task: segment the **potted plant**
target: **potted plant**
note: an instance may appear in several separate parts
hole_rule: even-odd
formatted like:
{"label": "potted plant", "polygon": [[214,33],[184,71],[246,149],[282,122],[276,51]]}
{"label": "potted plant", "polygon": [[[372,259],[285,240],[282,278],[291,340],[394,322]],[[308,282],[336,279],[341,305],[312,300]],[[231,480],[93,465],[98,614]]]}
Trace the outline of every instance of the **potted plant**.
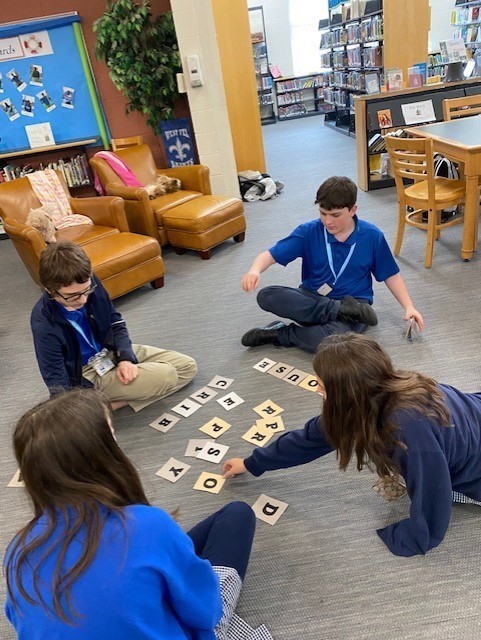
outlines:
{"label": "potted plant", "polygon": [[156,131],[160,120],[170,120],[173,116],[173,105],[177,96],[176,73],[181,71],[180,58],[172,15],[170,11],[153,19],[149,0],[137,3],[132,0],[117,0],[108,2],[105,14],[94,22],[93,28],[97,39],[94,50],[97,59],[105,61],[109,69],[109,74],[115,86],[124,93],[127,100],[126,112],[138,111],[145,115],[148,124]]}

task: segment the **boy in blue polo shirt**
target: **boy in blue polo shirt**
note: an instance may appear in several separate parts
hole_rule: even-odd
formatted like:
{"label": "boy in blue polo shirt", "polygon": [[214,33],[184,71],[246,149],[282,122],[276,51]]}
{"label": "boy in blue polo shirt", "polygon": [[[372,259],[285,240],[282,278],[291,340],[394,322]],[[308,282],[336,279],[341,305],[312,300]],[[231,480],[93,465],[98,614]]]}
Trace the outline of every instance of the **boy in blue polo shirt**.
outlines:
{"label": "boy in blue polo shirt", "polygon": [[267,344],[289,347],[296,346],[308,352],[315,352],[322,339],[328,335],[354,331],[360,333],[377,324],[377,317],[371,306],[373,301],[372,276],[378,281],[383,281],[404,310],[404,320],[414,319],[419,331],[423,331],[424,323],[422,316],[414,307],[396,262],[381,230],[366,221],[359,220],[356,214],[357,185],[349,178],[335,176],[326,180],[318,189],[316,199],[320,212],[320,218],[300,225],[290,235],[256,257],[248,273],[243,276],[242,287],[247,292],[256,290],[260,281],[260,274],[276,263],[285,266],[297,258],[302,258],[302,282],[298,289],[281,286],[272,286],[261,289],[256,297],[262,309],[293,321],[289,326],[278,320],[262,328],[250,329],[242,338],[242,345],[252,347]]}

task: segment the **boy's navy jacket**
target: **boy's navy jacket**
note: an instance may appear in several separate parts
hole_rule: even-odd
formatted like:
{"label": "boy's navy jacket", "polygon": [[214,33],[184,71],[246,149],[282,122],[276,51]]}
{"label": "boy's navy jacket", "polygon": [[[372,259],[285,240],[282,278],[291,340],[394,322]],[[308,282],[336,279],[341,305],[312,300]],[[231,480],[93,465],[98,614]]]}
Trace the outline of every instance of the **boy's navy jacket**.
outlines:
{"label": "boy's navy jacket", "polygon": [[[456,491],[476,500],[481,500],[481,393],[463,393],[448,385],[439,385],[450,413],[451,425],[445,426],[415,410],[397,410],[390,417],[398,426],[397,439],[407,447],[396,446],[393,457],[405,482],[411,500],[410,517],[378,530],[378,534],[393,554],[401,556],[411,556],[424,553],[440,544],[448,528],[452,507],[452,490]],[[258,448],[243,462],[248,470],[256,477],[269,470],[291,467],[312,461],[333,451],[323,432],[322,417],[318,416],[308,421],[303,429],[284,433],[276,441],[264,448]]]}
{"label": "boy's navy jacket", "polygon": [[[81,350],[76,331],[61,313],[46,291],[32,310],[31,324],[37,361],[44,381],[52,395],[61,391],[80,386],[91,387],[92,383],[82,376]],[[90,294],[85,305],[90,326],[96,342],[113,352],[116,363],[124,360],[137,363],[125,323],[121,315],[114,307],[107,292],[98,279],[94,275],[91,280],[97,284],[97,288]]]}

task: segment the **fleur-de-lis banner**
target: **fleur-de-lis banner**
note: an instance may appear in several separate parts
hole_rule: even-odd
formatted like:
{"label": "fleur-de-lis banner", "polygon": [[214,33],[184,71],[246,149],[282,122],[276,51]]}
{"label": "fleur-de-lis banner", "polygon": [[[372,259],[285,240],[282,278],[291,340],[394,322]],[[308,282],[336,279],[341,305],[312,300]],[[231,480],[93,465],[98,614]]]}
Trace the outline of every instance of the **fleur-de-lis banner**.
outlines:
{"label": "fleur-de-lis banner", "polygon": [[189,120],[186,117],[173,120],[165,121],[160,122],[160,128],[169,167],[174,167],[190,165],[194,165],[194,144],[192,139]]}

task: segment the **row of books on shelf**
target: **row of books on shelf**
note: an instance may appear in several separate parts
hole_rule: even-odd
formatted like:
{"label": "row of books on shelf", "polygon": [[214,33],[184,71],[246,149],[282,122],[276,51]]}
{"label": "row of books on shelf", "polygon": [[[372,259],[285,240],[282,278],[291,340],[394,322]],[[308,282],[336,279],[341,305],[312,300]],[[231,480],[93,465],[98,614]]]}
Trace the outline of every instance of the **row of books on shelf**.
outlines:
{"label": "row of books on shelf", "polygon": [[323,93],[323,97],[325,102],[329,104],[334,105],[341,108],[350,109],[354,109],[354,95],[346,90],[341,88],[326,87],[322,89]]}
{"label": "row of books on shelf", "polygon": [[481,42],[481,24],[479,25],[475,25],[463,26],[457,29],[453,33],[453,38],[459,38],[467,43]]}
{"label": "row of books on shelf", "polygon": [[279,107],[278,111],[278,115],[279,119],[286,119],[292,117],[303,115],[308,113],[307,107],[302,103],[297,104],[293,104],[288,106],[283,106]]}
{"label": "row of books on shelf", "polygon": [[[357,91],[366,91],[366,81],[370,79],[371,74],[358,71],[345,72],[335,71],[330,76],[329,81],[329,85],[332,86],[350,89]],[[377,91],[369,91],[372,93],[379,91],[380,85],[380,74],[373,74],[377,80]]]}
{"label": "row of books on shelf", "polygon": [[262,90],[271,89],[272,87],[272,78],[268,76],[264,76],[260,77],[258,75],[257,80],[257,88],[258,90]]}
{"label": "row of books on shelf", "polygon": [[396,130],[390,131],[382,134],[378,133],[374,134],[368,141],[368,152],[373,154],[376,153],[381,153],[386,151],[386,147],[385,140],[386,137],[406,137],[406,132],[402,129],[398,129]]}
{"label": "row of books on shelf", "polygon": [[360,23],[354,23],[341,27],[332,28],[332,30],[321,33],[321,40],[320,47],[323,48],[333,47],[348,44],[354,44],[375,41],[383,38],[383,20],[381,16],[376,16],[361,21]]}
{"label": "row of books on shelf", "polygon": [[300,92],[294,92],[292,93],[284,93],[278,96],[277,101],[278,105],[285,105],[297,103],[300,103],[304,101],[304,95]]}
{"label": "row of books on shelf", "polygon": [[432,53],[428,55],[428,65],[431,67],[436,66],[440,66],[444,64],[443,61],[442,56],[440,52],[436,52],[438,53]]}
{"label": "row of books on shelf", "polygon": [[308,89],[317,86],[323,82],[323,78],[322,74],[315,77],[297,78],[281,81],[276,81],[276,89],[277,93],[281,93],[289,91]]}
{"label": "row of books on shelf", "polygon": [[255,72],[257,75],[266,74],[268,73],[268,66],[267,59],[268,58],[265,57],[261,58],[255,58],[254,60]]}
{"label": "row of books on shelf", "polygon": [[375,46],[362,49],[358,47],[350,49],[335,51],[332,52],[332,67],[336,68],[351,67],[382,67],[382,46]]}
{"label": "row of books on shelf", "polygon": [[480,6],[472,6],[470,7],[460,8],[452,11],[451,16],[451,25],[460,25],[468,23],[474,23],[480,20]]}
{"label": "row of books on shelf", "polygon": [[30,173],[47,168],[56,170],[60,170],[66,182],[69,187],[77,187],[91,184],[87,160],[85,154],[80,154],[76,156],[51,162],[45,165],[41,163],[35,168],[30,164],[19,166],[11,164],[7,164],[0,172],[0,182],[4,182],[14,180],[18,178],[24,177]]}
{"label": "row of books on shelf", "polygon": [[272,105],[273,103],[272,94],[266,93],[264,94],[259,94],[258,99],[259,97],[259,105],[261,106],[265,106]]}

